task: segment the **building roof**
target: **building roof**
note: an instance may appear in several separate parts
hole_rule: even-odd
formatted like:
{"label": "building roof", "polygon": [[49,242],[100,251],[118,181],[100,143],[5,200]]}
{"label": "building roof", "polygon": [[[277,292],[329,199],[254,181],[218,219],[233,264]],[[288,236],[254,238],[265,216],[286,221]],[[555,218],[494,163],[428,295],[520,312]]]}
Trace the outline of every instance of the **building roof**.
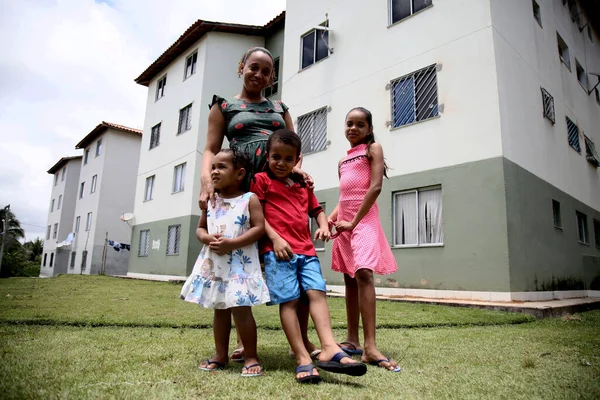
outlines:
{"label": "building roof", "polygon": [[63,157],[56,163],[46,172],[49,174],[53,174],[60,170],[65,164],[72,160],[82,159],[82,156],[71,156],[69,157]]}
{"label": "building roof", "polygon": [[208,32],[222,32],[239,34],[244,35],[266,36],[283,27],[285,23],[285,11],[284,11],[263,26],[247,25],[198,20],[187,29],[178,39],[135,79],[135,82],[141,85],[148,86],[151,80],[168,66],[172,62]]}
{"label": "building roof", "polygon": [[75,147],[77,149],[81,149],[86,147],[98,136],[108,129],[113,129],[128,133],[134,134],[138,136],[142,136],[143,131],[139,129],[132,128],[121,125],[103,121],[98,125],[79,142]]}

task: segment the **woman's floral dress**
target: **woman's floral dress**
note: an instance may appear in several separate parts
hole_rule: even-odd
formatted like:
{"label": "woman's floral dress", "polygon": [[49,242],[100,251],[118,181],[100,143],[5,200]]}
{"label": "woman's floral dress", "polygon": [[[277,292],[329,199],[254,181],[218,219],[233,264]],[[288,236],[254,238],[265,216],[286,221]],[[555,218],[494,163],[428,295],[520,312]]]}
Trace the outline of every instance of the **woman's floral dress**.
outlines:
{"label": "woman's floral dress", "polygon": [[[196,303],[206,308],[225,309],[241,306],[253,306],[266,303],[270,300],[268,289],[263,279],[259,259],[257,242],[250,245],[234,250],[222,256],[216,254],[205,244],[202,249],[191,274],[182,288],[181,297],[186,301]],[[217,195],[214,208],[209,204],[207,215],[207,226],[209,234],[221,234],[225,237],[232,238],[238,237],[247,231],[250,227],[249,201],[253,193],[248,192],[236,198],[224,199]]]}

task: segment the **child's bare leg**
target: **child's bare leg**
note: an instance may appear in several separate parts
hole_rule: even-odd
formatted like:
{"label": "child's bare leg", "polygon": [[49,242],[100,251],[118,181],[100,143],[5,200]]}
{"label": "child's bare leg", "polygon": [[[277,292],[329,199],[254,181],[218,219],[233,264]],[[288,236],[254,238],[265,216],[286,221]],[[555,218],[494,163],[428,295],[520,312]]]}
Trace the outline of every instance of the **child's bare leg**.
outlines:
{"label": "child's bare leg", "polygon": [[236,336],[237,344],[234,350],[230,356],[230,358],[235,359],[243,358],[243,346],[240,335],[236,324]]}
{"label": "child's bare leg", "polygon": [[[244,363],[245,367],[259,363],[257,356],[257,330],[255,321],[253,317],[251,307],[246,306],[242,307],[236,307],[232,308],[232,312],[236,327],[244,348]],[[242,374],[257,374],[261,372],[261,368],[259,364],[243,370]]]}
{"label": "child's bare leg", "polygon": [[[376,348],[376,299],[373,274],[372,270],[364,269],[359,269],[355,275],[358,286],[360,309],[360,313],[362,318],[364,338],[364,353],[361,359],[365,362],[370,362],[387,358]],[[382,362],[381,365],[389,369],[394,369],[398,365],[393,359],[388,362]]]}
{"label": "child's bare leg", "polygon": [[[356,350],[361,349],[359,334],[360,310],[360,304],[358,284],[356,278],[352,278],[348,274],[344,274],[345,290],[345,297],[347,320],[347,334],[345,342],[350,343],[354,346]],[[342,345],[343,350],[345,346]]]}
{"label": "child's bare leg", "polygon": [[319,348],[313,344],[308,337],[308,327],[310,308],[309,310],[308,298],[306,298],[304,302],[301,298],[299,302],[297,309],[297,314],[303,341],[305,347],[308,352],[311,353]]}
{"label": "child's bare leg", "polygon": [[[310,364],[312,361],[308,352],[302,340],[302,335],[297,313],[297,309],[299,300],[295,300],[280,304],[280,318],[284,332],[287,338],[291,348],[295,355],[296,361],[299,366]],[[296,375],[296,378],[301,378],[311,374],[307,372],[301,372]],[[312,370],[312,375],[318,375],[316,368]]]}
{"label": "child's bare leg", "polygon": [[[341,352],[342,350],[335,341],[332,330],[329,310],[325,294],[324,292],[317,290],[308,290],[307,293],[309,300],[310,313],[312,318],[321,343],[321,347],[322,351],[320,355],[320,360],[331,360],[335,354]],[[350,358],[342,358],[339,363],[346,364],[357,363]]]}
{"label": "child's bare leg", "polygon": [[[231,309],[226,309],[220,310],[214,309],[213,328],[213,332],[216,351],[215,355],[209,361],[215,361],[222,364],[227,364],[228,358],[228,349],[231,326]],[[214,364],[210,364],[204,361],[199,366],[212,369],[218,367]]]}

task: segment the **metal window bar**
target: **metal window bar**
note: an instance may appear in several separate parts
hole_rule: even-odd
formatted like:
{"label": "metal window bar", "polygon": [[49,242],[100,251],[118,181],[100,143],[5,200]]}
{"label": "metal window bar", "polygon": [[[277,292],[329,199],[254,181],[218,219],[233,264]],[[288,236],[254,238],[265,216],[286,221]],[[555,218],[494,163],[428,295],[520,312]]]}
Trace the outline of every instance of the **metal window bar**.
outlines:
{"label": "metal window bar", "polygon": [[191,129],[191,109],[192,105],[191,104],[187,106],[180,110],[179,119],[178,129],[178,133],[181,133]]}
{"label": "metal window bar", "polygon": [[88,251],[86,250],[85,249],[82,253],[81,271],[85,271],[86,269],[87,257]]}
{"label": "metal window bar", "polygon": [[167,250],[167,255],[175,255],[179,254],[180,247],[181,225],[173,225],[168,227]]}
{"label": "metal window bar", "polygon": [[326,149],[327,143],[327,107],[324,107],[313,112],[303,115],[298,118],[298,134],[302,141],[302,146],[301,150],[303,154],[308,154]]}
{"label": "metal window bar", "polygon": [[70,269],[74,269],[75,268],[76,252],[71,252]]}
{"label": "metal window bar", "polygon": [[552,124],[555,124],[555,116],[554,101],[553,96],[551,96],[549,92],[543,88],[541,88],[543,107],[543,116],[552,122]]}
{"label": "metal window bar", "polygon": [[596,151],[594,142],[590,138],[585,135],[584,134],[584,138],[586,149],[586,160],[596,167],[600,167],[600,157]]}
{"label": "metal window bar", "polygon": [[579,136],[579,130],[577,126],[567,117],[566,118],[567,127],[568,135],[568,141],[570,146],[579,153],[581,153],[581,150]]}
{"label": "metal window bar", "polygon": [[150,146],[149,148],[151,149],[159,145],[160,137],[160,132],[161,124],[158,124],[152,128],[151,133]]}
{"label": "metal window bar", "polygon": [[138,252],[138,256],[148,256],[149,249],[150,235],[150,231],[148,230],[141,230],[140,233],[140,242]]}
{"label": "metal window bar", "polygon": [[391,82],[391,102],[393,122],[392,124],[393,128],[407,125],[432,118],[439,115],[436,64],[399,78]]}

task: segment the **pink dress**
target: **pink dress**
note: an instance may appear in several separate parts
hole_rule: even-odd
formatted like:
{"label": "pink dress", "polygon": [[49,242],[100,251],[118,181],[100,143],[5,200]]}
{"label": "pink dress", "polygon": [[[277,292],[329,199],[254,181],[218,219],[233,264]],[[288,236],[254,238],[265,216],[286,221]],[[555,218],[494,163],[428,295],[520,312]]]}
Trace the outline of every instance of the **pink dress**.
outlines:
{"label": "pink dress", "polygon": [[[398,268],[380,223],[377,203],[375,203],[351,232],[344,232],[335,238],[333,246],[332,265],[332,270],[354,277],[357,270],[363,268],[369,269],[377,274],[384,275],[394,273]],[[370,186],[371,168],[370,161],[366,155],[366,144],[362,144],[348,150],[347,155],[340,165],[340,196],[337,220],[351,221],[356,214]]]}

